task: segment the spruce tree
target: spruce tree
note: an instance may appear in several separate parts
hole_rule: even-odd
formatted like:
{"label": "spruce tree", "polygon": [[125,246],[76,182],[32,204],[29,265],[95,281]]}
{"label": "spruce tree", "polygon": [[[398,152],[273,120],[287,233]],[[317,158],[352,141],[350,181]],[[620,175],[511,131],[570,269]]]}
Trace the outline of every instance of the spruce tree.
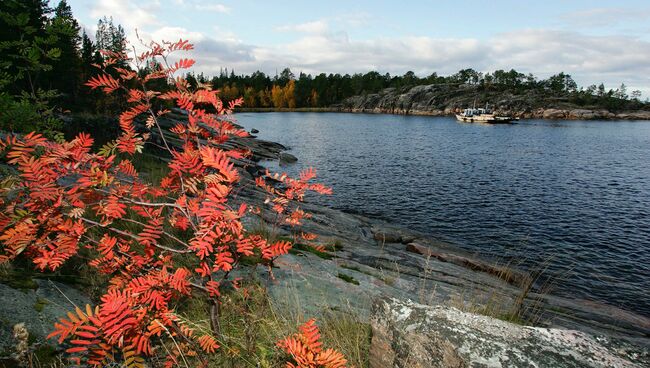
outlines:
{"label": "spruce tree", "polygon": [[51,32],[57,39],[55,45],[61,52],[59,59],[54,63],[52,72],[50,74],[51,87],[57,90],[62,96],[61,101],[68,107],[77,101],[77,97],[79,93],[81,72],[80,27],[73,15],[70,7],[65,0],[61,0],[59,4],[55,9],[53,18],[51,22]]}

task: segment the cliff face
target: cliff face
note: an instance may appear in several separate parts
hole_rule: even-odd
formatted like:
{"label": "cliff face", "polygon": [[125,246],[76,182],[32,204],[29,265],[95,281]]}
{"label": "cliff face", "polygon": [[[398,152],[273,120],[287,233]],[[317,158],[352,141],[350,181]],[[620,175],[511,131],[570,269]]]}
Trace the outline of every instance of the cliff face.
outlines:
{"label": "cliff face", "polygon": [[497,113],[522,118],[563,119],[576,120],[605,120],[609,119],[636,120],[650,120],[650,110],[644,110],[617,112],[613,112],[597,107],[579,107],[561,98],[550,98],[535,91],[529,91],[522,94],[513,94],[509,92],[491,91],[483,91],[474,86],[423,85],[405,89],[388,88],[379,93],[355,96],[345,99],[339,104],[333,106],[335,110],[346,112],[379,113],[444,116],[458,112],[464,108],[471,107],[476,103],[477,107],[482,107],[487,101]]}

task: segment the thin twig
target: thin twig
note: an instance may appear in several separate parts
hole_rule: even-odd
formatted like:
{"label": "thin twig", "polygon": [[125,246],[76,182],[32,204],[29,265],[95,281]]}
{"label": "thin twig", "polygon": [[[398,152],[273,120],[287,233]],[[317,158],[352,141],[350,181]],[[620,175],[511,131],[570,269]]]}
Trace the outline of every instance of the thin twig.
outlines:
{"label": "thin twig", "polygon": [[[137,236],[132,234],[100,223],[95,221],[90,220],[82,217],[81,220],[87,223],[104,228],[116,233],[130,238],[137,241],[142,240]],[[154,246],[160,249],[180,254],[189,253],[193,251],[189,249],[181,250],[171,248],[155,243],[154,242]]]}

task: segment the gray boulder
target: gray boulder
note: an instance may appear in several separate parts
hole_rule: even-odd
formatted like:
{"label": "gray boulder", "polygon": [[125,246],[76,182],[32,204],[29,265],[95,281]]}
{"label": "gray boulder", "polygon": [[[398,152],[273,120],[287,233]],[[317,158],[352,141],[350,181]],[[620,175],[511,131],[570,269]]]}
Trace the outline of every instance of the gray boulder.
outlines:
{"label": "gray boulder", "polygon": [[449,307],[423,305],[391,298],[379,300],[374,304],[371,317],[372,343],[370,350],[370,367],[571,367],[647,367],[650,362],[648,350],[609,337],[595,336],[572,330],[522,326],[488,317],[465,312]]}
{"label": "gray boulder", "polygon": [[297,162],[298,158],[293,155],[285,152],[281,152],[280,154],[279,152],[279,160],[281,164],[292,163],[293,163]]}
{"label": "gray boulder", "polygon": [[91,300],[79,290],[58,282],[39,279],[35,279],[32,289],[16,289],[8,285],[0,284],[0,331],[0,351],[12,351],[15,344],[12,334],[13,326],[19,323],[25,324],[31,340],[38,344],[46,343],[45,337],[54,330],[54,323],[70,311],[74,311],[75,305],[82,308],[87,304],[92,304]]}

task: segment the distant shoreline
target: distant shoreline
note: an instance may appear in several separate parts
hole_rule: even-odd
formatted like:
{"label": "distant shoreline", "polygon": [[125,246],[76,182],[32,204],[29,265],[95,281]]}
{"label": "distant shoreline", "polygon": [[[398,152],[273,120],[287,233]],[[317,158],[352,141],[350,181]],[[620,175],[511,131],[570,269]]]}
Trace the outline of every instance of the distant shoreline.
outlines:
{"label": "distant shoreline", "polygon": [[344,112],[337,108],[327,107],[312,107],[290,108],[283,108],[263,107],[251,108],[243,107],[239,107],[241,108],[236,108],[235,112],[288,112]]}
{"label": "distant shoreline", "polygon": [[[650,111],[646,110],[642,110],[613,113],[607,110],[571,109],[552,108],[544,109],[541,108],[531,112],[506,112],[506,114],[510,114],[521,119],[564,120],[574,120],[578,121],[591,120],[604,120],[613,121],[618,120],[635,121],[650,121]],[[275,108],[271,107],[259,108],[249,108],[244,107],[235,109],[235,112],[252,113],[279,112],[304,112],[327,113],[347,113],[370,114],[403,115],[449,117],[454,117],[455,111],[439,110],[408,110],[397,108],[359,108],[337,107],[312,107],[290,108]]]}

